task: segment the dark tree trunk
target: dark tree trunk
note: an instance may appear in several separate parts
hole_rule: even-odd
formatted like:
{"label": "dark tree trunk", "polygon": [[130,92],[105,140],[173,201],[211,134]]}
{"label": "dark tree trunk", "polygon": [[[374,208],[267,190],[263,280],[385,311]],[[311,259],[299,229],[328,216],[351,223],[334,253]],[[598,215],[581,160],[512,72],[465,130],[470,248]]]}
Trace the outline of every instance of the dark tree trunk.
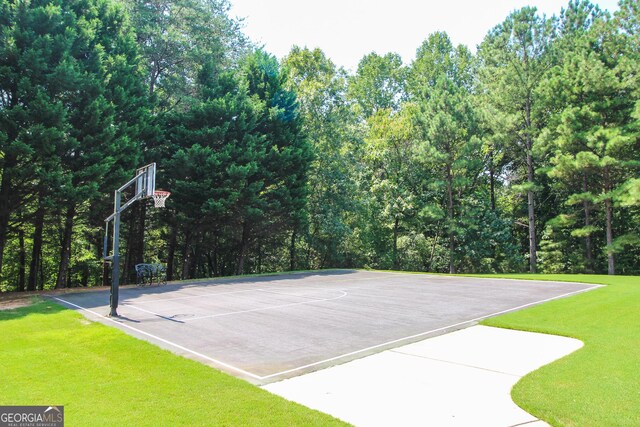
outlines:
{"label": "dark tree trunk", "polygon": [[104,286],[108,286],[108,271],[109,263],[104,260],[105,255],[103,246],[104,242],[104,235],[96,235],[95,237],[94,246],[95,244],[97,258],[102,261],[102,271],[100,275],[96,275],[96,284],[100,283]]}
{"label": "dark tree trunk", "polygon": [[261,242],[258,242],[257,245],[258,256],[257,265],[257,270],[258,274],[262,273],[263,253],[263,248]]}
{"label": "dark tree trunk", "polygon": [[612,249],[613,241],[613,208],[612,201],[610,197],[610,193],[612,189],[609,167],[605,167],[604,172],[604,179],[605,191],[608,197],[604,200],[605,204],[606,228],[607,257],[608,259],[608,275],[615,275],[615,265],[614,254]]}
{"label": "dark tree trunk", "polygon": [[396,216],[394,224],[393,233],[393,269],[396,270],[399,268],[398,257],[398,248],[399,226],[399,218]]}
{"label": "dark tree trunk", "polygon": [[25,284],[26,262],[26,254],[24,234],[24,230],[21,224],[18,231],[19,245],[19,274],[17,286],[17,291],[21,292],[25,290]]}
{"label": "dark tree trunk", "polygon": [[314,226],[313,230],[307,240],[307,248],[305,257],[306,259],[306,264],[309,268],[313,269],[314,267],[311,260],[313,252],[314,244],[316,240],[316,229]]}
{"label": "dark tree trunk", "polygon": [[190,263],[190,270],[189,274],[190,278],[199,278],[198,271],[199,267],[201,263],[201,248],[202,244],[201,243],[202,239],[199,235],[198,237],[200,237],[196,240],[196,244],[194,246],[192,261]]}
{"label": "dark tree trunk", "polygon": [[89,269],[87,264],[83,262],[81,270],[81,281],[80,285],[83,287],[87,287],[88,286],[89,276]]}
{"label": "dark tree trunk", "polygon": [[495,211],[496,207],[495,194],[495,177],[493,155],[493,149],[491,149],[489,153],[489,164],[490,186],[490,197],[491,211]]}
{"label": "dark tree trunk", "polygon": [[35,213],[34,221],[33,245],[27,286],[27,290],[32,291],[36,289],[37,285],[39,267],[41,263],[43,237],[44,215],[45,211],[41,195],[37,209]]}
{"label": "dark tree trunk", "polygon": [[[430,253],[430,257],[428,263],[428,271],[434,271],[433,266],[433,261],[435,256],[435,252],[439,238],[439,234],[436,234],[434,238]],[[425,232],[423,234],[426,240],[428,237]]]}
{"label": "dark tree trunk", "polygon": [[608,275],[615,275],[615,263],[613,251],[611,250],[611,246],[613,243],[613,234],[612,227],[613,209],[611,199],[605,199],[606,221],[606,237],[607,247],[608,269]]}
{"label": "dark tree trunk", "polygon": [[[534,192],[530,188],[527,193],[528,203],[528,218],[529,238],[530,270],[531,273],[537,273],[537,251],[535,217],[535,209]],[[532,185],[534,182],[534,172],[533,159],[530,150],[527,150],[527,182]]]}
{"label": "dark tree trunk", "polygon": [[[592,238],[589,233],[585,238],[585,248],[586,270],[587,273],[593,273],[594,269],[593,268],[593,259]],[[588,227],[590,226],[590,208],[587,201],[584,203],[585,217],[585,226]]]}
{"label": "dark tree trunk", "polygon": [[44,267],[43,262],[40,262],[39,267],[38,265],[39,273],[39,279],[37,282],[37,290],[43,290],[44,286]]}
{"label": "dark tree trunk", "polygon": [[216,235],[214,239],[214,247],[212,259],[212,274],[213,276],[217,276],[221,274],[220,262],[219,257],[219,238],[217,232]]}
{"label": "dark tree trunk", "polygon": [[71,244],[72,240],[72,232],[74,219],[76,212],[76,208],[74,204],[73,204],[66,210],[61,246],[59,270],[56,281],[56,289],[64,288],[68,285],[70,278],[69,272],[70,268]]}
{"label": "dark tree trunk", "polygon": [[106,261],[103,261],[102,268],[102,286],[110,286],[111,281],[110,280],[110,263]]}
{"label": "dark tree trunk", "polygon": [[[291,235],[289,252],[290,258],[290,263],[289,270],[291,271],[295,270],[296,265],[296,261],[295,254],[296,256],[295,246],[297,234],[295,229],[294,228]],[[260,265],[261,263],[261,259],[259,263]],[[260,250],[259,253],[261,255]]]}
{"label": "dark tree trunk", "polygon": [[490,197],[491,211],[495,211],[496,207],[495,190],[495,184],[494,171],[490,169]]}
{"label": "dark tree trunk", "polygon": [[[593,267],[592,240],[591,234],[590,233],[585,236],[585,249],[586,271],[588,273],[593,273],[594,269]],[[584,223],[585,221],[585,227],[589,227],[591,224],[591,206],[590,202],[585,200],[583,203],[584,212],[585,216]],[[583,192],[587,193],[588,189],[587,176],[585,173],[583,176]]]}
{"label": "dark tree trunk", "polygon": [[207,263],[208,270],[207,277],[214,277],[215,275],[214,265],[212,253],[207,251],[206,255]]}
{"label": "dark tree trunk", "polygon": [[175,256],[175,252],[177,244],[177,239],[178,225],[170,225],[171,229],[168,247],[167,269],[166,271],[167,281],[173,280],[174,274]]}
{"label": "dark tree trunk", "polygon": [[2,276],[4,251],[5,249],[8,237],[8,227],[10,218],[12,201],[11,200],[11,195],[12,193],[10,171],[15,165],[15,159],[11,156],[5,155],[4,162],[4,168],[2,172],[2,178],[0,182],[0,279]]}
{"label": "dark tree trunk", "polygon": [[132,215],[130,221],[129,234],[127,240],[127,246],[124,271],[125,273],[122,278],[123,284],[127,284],[131,282],[131,278],[135,277],[135,265],[144,262],[144,246],[146,207],[145,198],[133,204],[132,209]]}
{"label": "dark tree trunk", "polygon": [[449,223],[448,227],[449,243],[449,274],[456,274],[455,263],[455,243],[454,220],[454,209],[453,186],[453,177],[451,169],[451,166],[448,166],[447,171],[447,211]]}
{"label": "dark tree trunk", "polygon": [[[15,209],[15,202],[12,198],[13,191],[12,184],[12,172],[17,164],[17,157],[11,153],[3,152],[3,166],[0,183],[0,281],[3,276],[3,269],[4,251],[6,247],[8,236],[8,229],[12,210]],[[17,85],[10,85],[9,94],[9,109],[18,105]],[[13,141],[17,138],[19,130],[19,126],[15,124],[11,126],[5,127],[7,139],[9,141]]]}
{"label": "dark tree trunk", "polygon": [[191,245],[193,235],[192,231],[187,230],[185,234],[185,240],[183,254],[183,261],[181,279],[185,280],[190,278],[189,275],[191,263],[192,262]]}
{"label": "dark tree trunk", "polygon": [[236,275],[240,275],[244,274],[244,266],[246,258],[248,252],[249,240],[249,228],[246,222],[243,223],[240,251],[240,254],[236,271]]}
{"label": "dark tree trunk", "polygon": [[[533,142],[532,135],[533,125],[531,117],[532,107],[532,92],[530,89],[526,95],[525,104],[525,141],[527,172],[527,183],[532,187],[534,183],[534,166],[532,150],[533,148]],[[537,244],[535,220],[535,203],[533,190],[530,188],[527,192],[529,237],[530,273],[537,273]],[[525,54],[524,61],[528,66],[528,57],[525,49]]]}
{"label": "dark tree trunk", "polygon": [[449,244],[449,256],[450,260],[449,265],[449,272],[450,274],[454,274],[456,273],[454,256],[455,252],[455,248],[454,237],[450,234],[449,239],[450,237]]}

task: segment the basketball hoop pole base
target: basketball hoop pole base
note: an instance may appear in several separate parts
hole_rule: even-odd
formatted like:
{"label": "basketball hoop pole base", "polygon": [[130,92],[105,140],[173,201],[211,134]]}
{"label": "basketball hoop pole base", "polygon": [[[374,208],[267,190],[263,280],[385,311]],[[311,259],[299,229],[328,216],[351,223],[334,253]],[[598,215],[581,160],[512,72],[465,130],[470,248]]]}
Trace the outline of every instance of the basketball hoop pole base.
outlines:
{"label": "basketball hoop pole base", "polygon": [[110,310],[109,317],[118,317],[117,310],[119,298],[119,278],[120,274],[119,251],[119,239],[121,194],[118,190],[115,195],[115,202],[116,214],[113,219],[114,222],[113,227],[113,239],[112,276],[112,281],[110,297]]}
{"label": "basketball hoop pole base", "polygon": [[119,257],[114,255],[113,260],[113,273],[111,289],[110,296],[110,310],[109,317],[118,317],[117,309],[118,305],[119,297]]}

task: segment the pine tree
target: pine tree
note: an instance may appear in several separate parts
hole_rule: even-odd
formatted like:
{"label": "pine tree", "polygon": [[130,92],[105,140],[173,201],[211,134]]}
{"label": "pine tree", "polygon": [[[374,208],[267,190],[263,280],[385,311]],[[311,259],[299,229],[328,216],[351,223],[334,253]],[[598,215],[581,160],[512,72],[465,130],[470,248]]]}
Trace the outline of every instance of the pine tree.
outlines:
{"label": "pine tree", "polygon": [[[592,212],[597,205],[603,207],[608,274],[615,274],[615,229],[622,231],[623,227],[615,227],[615,199],[637,163],[636,145],[637,135],[632,115],[635,107],[635,100],[631,94],[635,86],[634,78],[629,79],[626,73],[627,59],[618,49],[620,36],[612,20],[601,19],[595,22],[588,32],[576,35],[570,48],[563,51],[562,62],[551,71],[546,83],[547,96],[561,103],[551,129],[553,159],[549,174],[571,190],[567,203],[571,205],[579,204],[583,207],[584,219],[583,227],[572,230],[572,236],[586,238],[585,257],[588,270],[593,268],[591,235],[598,229],[591,221]],[[559,100],[558,93],[563,93]]]}
{"label": "pine tree", "polygon": [[175,113],[167,123],[169,150],[175,152],[169,164],[170,183],[175,193],[176,215],[184,230],[182,278],[192,277],[202,249],[207,250],[207,245],[198,243],[206,232],[214,236],[214,254],[235,254],[235,260],[226,260],[225,265],[234,264],[234,273],[241,274],[248,270],[248,259],[253,251],[258,252],[265,249],[261,243],[279,239],[286,232],[292,240],[300,230],[300,212],[304,211],[307,196],[306,175],[311,158],[309,146],[301,132],[295,95],[284,87],[285,77],[274,58],[259,51],[248,58],[239,76],[219,71],[212,63],[204,67],[200,77],[202,102],[185,112]]}
{"label": "pine tree", "polygon": [[553,33],[552,21],[537,15],[535,8],[526,7],[510,14],[503,23],[494,28],[485,38],[479,49],[479,56],[482,62],[480,77],[486,105],[490,108],[493,119],[490,124],[493,132],[507,140],[513,148],[511,156],[518,170],[523,170],[524,183],[517,188],[527,195],[528,236],[529,244],[529,268],[532,273],[537,272],[537,242],[535,196],[536,188],[534,148],[534,142],[544,127],[546,116],[539,99],[536,88],[551,62],[549,51]]}
{"label": "pine tree", "polygon": [[262,140],[255,138],[256,145],[247,147],[238,158],[259,166],[257,170],[246,177],[246,185],[242,192],[244,203],[237,206],[241,230],[240,253],[237,270],[239,274],[243,274],[246,255],[253,236],[259,236],[268,230],[272,234],[283,232],[289,233],[294,247],[296,235],[300,232],[301,219],[299,213],[305,209],[308,195],[307,175],[312,156],[311,148],[302,130],[295,93],[286,89],[286,72],[281,70],[276,59],[262,51],[258,50],[246,59],[242,69],[243,81],[246,85],[249,97],[259,113],[259,118],[256,130],[264,136]]}
{"label": "pine tree", "polygon": [[7,224],[13,209],[23,206],[20,201],[34,196],[34,234],[28,287],[35,288],[37,281],[38,266],[41,257],[44,220],[48,211],[54,214],[53,205],[57,206],[62,217],[59,264],[56,286],[61,287],[68,285],[73,227],[79,206],[99,199],[108,187],[109,176],[116,176],[136,160],[137,150],[134,139],[141,116],[137,113],[146,102],[135,93],[141,87],[137,81],[137,52],[122,7],[105,0],[53,1],[17,2],[6,8],[11,15],[1,30],[8,43],[2,45],[6,55],[1,55],[7,62],[2,69],[3,102],[8,103],[1,113],[4,117],[2,129],[5,138],[2,191],[7,197],[2,198],[0,243],[6,238]]}
{"label": "pine tree", "polygon": [[465,46],[454,47],[445,33],[435,33],[430,36],[418,50],[417,59],[413,65],[411,74],[414,87],[414,97],[421,107],[421,126],[424,142],[421,148],[421,161],[425,167],[437,171],[443,185],[444,193],[442,206],[446,214],[446,228],[448,237],[449,273],[456,273],[456,254],[458,245],[463,243],[460,238],[462,233],[462,198],[471,188],[482,168],[478,130],[477,116],[471,101],[471,93],[474,70],[474,62],[471,54]]}

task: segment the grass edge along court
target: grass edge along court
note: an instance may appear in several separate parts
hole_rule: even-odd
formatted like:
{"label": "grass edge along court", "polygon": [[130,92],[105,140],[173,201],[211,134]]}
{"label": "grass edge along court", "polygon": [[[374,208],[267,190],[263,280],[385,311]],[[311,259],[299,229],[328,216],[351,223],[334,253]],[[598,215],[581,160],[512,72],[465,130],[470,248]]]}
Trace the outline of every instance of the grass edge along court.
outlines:
{"label": "grass edge along court", "polygon": [[603,284],[608,286],[568,298],[556,300],[537,306],[483,321],[484,325],[566,336],[579,339],[585,343],[584,347],[568,356],[541,368],[523,377],[511,390],[514,402],[533,415],[555,426],[640,426],[640,318],[640,277],[633,276],[577,275],[514,275],[489,276],[507,278],[581,282]]}
{"label": "grass edge along court", "polygon": [[[69,425],[147,425],[156,424],[189,425],[303,425],[321,425],[338,424],[338,420],[270,394],[247,383],[129,336],[112,328],[88,321],[79,314],[48,301],[40,301],[31,306],[0,312],[0,376],[7,381],[0,382],[0,404],[64,404]],[[640,364],[640,317],[638,310],[640,299],[640,277],[585,275],[526,275],[476,276],[486,277],[564,281],[604,284],[608,286],[569,298],[558,300],[484,321],[485,325],[570,336],[582,340],[586,346],[571,355],[526,376],[513,388],[512,395],[515,402],[533,415],[554,425],[628,426],[640,424],[640,416],[636,408],[640,407],[640,374],[637,368]]]}

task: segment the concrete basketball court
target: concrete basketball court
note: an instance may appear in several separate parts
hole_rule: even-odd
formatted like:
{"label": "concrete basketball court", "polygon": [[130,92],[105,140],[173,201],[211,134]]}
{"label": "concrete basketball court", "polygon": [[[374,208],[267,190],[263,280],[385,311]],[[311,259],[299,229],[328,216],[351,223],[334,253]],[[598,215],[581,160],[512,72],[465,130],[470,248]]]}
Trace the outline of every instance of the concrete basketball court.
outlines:
{"label": "concrete basketball court", "polygon": [[589,290],[599,286],[575,283],[489,279],[349,270],[334,270],[248,278],[218,279],[153,287],[123,287],[120,291],[119,318],[108,318],[109,292],[92,292],[69,294],[54,299],[92,318],[177,353],[200,361],[256,384],[263,385],[322,369],[470,326],[485,318]]}

